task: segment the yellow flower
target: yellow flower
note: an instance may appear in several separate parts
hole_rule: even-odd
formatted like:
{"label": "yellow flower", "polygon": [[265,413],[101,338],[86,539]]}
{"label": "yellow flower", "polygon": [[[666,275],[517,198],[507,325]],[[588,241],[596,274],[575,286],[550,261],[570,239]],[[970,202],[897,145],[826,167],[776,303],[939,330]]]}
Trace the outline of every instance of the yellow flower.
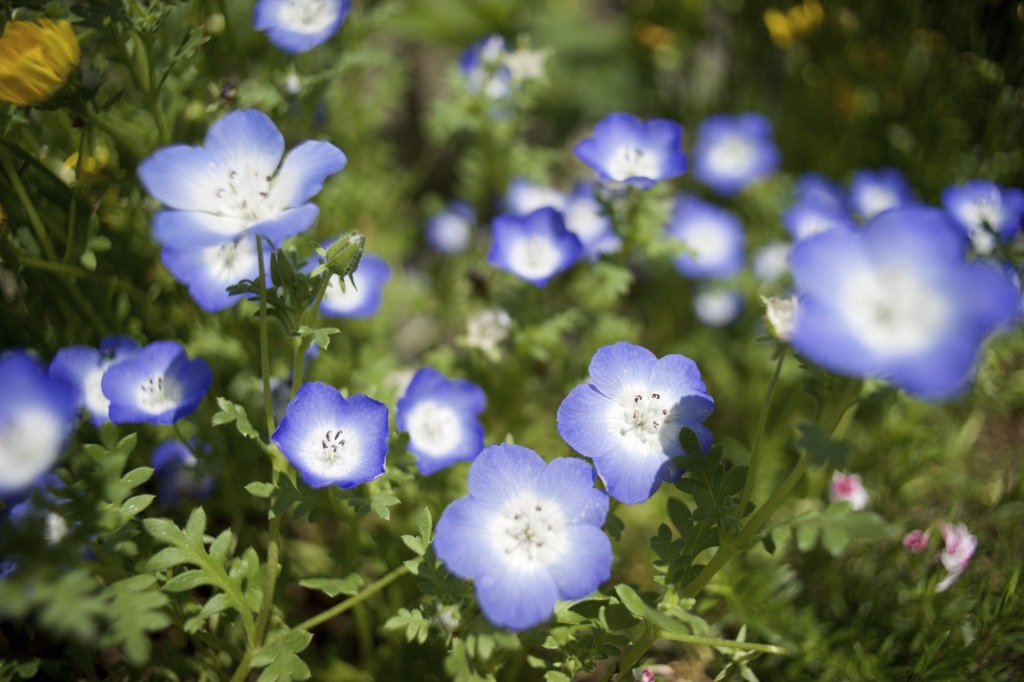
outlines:
{"label": "yellow flower", "polygon": [[5,32],[0,38],[0,100],[23,106],[35,105],[46,101],[64,85],[70,72],[78,63],[80,56],[79,44],[70,24],[64,20],[54,21],[40,18],[39,23],[24,21],[13,21],[9,23]]}
{"label": "yellow flower", "polygon": [[778,47],[787,48],[796,38],[809,36],[819,29],[824,19],[824,11],[818,0],[804,0],[802,4],[790,8],[784,12],[778,9],[772,8],[767,9],[763,15],[764,22],[772,40]]}

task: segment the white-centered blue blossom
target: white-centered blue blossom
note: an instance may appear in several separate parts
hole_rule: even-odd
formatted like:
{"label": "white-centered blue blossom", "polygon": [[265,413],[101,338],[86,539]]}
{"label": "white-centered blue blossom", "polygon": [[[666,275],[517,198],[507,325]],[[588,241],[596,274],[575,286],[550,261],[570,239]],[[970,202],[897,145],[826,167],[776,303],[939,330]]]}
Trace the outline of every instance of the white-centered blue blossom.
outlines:
{"label": "white-centered blue blossom", "polygon": [[[391,275],[391,266],[382,258],[372,254],[364,254],[351,280],[346,278],[343,291],[337,275],[332,275],[319,312],[326,317],[339,318],[370,318],[379,311],[383,301],[384,288]],[[314,262],[310,269],[316,266]]]}
{"label": "white-centered blue blossom", "polygon": [[194,412],[212,384],[213,372],[208,363],[200,358],[190,359],[182,346],[174,341],[157,341],[151,343],[135,354],[107,368],[103,375],[101,383],[102,392],[109,401],[109,420],[115,423],[137,423],[170,424]]}
{"label": "white-centered blue blossom", "polygon": [[491,34],[480,39],[464,51],[460,58],[459,66],[465,80],[467,90],[472,93],[482,93],[487,97],[494,100],[504,99],[511,94],[513,85],[511,72],[504,63],[509,53],[505,39],[497,34]]}
{"label": "white-centered blue blossom", "polygon": [[782,218],[784,226],[794,240],[798,241],[822,232],[832,229],[856,229],[857,224],[842,206],[838,206],[831,201],[819,198],[798,198],[796,202],[784,212]]}
{"label": "white-centered blue blossom", "polygon": [[904,174],[899,169],[891,167],[876,169],[862,169],[853,174],[849,191],[849,204],[853,213],[866,220],[892,208],[910,206],[917,203],[912,189]]}
{"label": "white-centered blue blossom", "polygon": [[524,216],[542,208],[552,208],[563,213],[567,202],[566,195],[553,187],[534,183],[523,178],[515,178],[509,182],[506,192],[504,202],[506,212],[515,215]]}
{"label": "white-centered blue blossom", "polygon": [[774,173],[780,163],[780,154],[773,138],[772,124],[766,117],[757,113],[750,112],[736,115],[718,114],[705,119],[698,128],[693,155],[693,174],[700,181],[718,193],[727,196],[737,193],[749,185]]}
{"label": "white-centered blue blossom", "polygon": [[682,242],[684,249],[674,260],[674,267],[686,277],[701,278],[726,279],[738,273],[743,266],[746,235],[742,224],[736,216],[727,210],[692,195],[681,195],[677,200],[671,217],[666,227],[666,236]]}
{"label": "white-centered blue blossom", "polygon": [[[157,481],[157,495],[162,504],[172,504],[180,500],[192,501],[208,497],[213,488],[214,481],[211,476],[198,474],[198,461],[190,446],[177,439],[170,439],[162,442],[154,448],[151,462]],[[197,447],[201,446],[195,438],[192,444]]]}
{"label": "white-centered blue blossom", "polygon": [[343,152],[331,143],[323,141],[306,141],[284,156],[284,137],[265,113],[250,109],[229,113],[211,125],[202,147],[179,144],[160,148],[139,164],[138,174],[147,191],[168,207],[154,215],[152,225],[154,237],[164,247],[180,250],[192,250],[234,242],[250,234],[260,235],[277,243],[310,228],[320,209],[308,201],[319,192],[328,176],[341,170],[347,161]]}
{"label": "white-centered blue blossom", "polygon": [[80,406],[88,410],[94,424],[98,426],[108,421],[109,401],[102,391],[102,377],[108,368],[118,362],[134,355],[140,351],[140,345],[128,336],[111,336],[100,341],[99,349],[85,346],[70,346],[59,350],[51,363],[49,370],[49,376],[68,382],[77,389]]}
{"label": "white-centered blue blossom", "polygon": [[694,296],[693,303],[695,313],[700,321],[710,327],[723,327],[738,319],[743,310],[743,298],[739,290],[728,288],[713,287],[700,289]]}
{"label": "white-centered blue blossom", "polygon": [[[244,295],[230,295],[226,288],[243,280],[259,280],[259,261],[255,238],[248,234],[236,240],[203,248],[183,250],[168,248],[162,249],[162,259],[165,266],[178,281],[188,286],[189,292],[201,309],[207,312],[215,312],[226,309],[245,297]],[[264,248],[264,257],[269,285],[269,262],[271,249]]]}
{"label": "white-centered blue blossom", "polygon": [[752,269],[755,277],[761,282],[767,283],[774,282],[780,279],[789,271],[788,256],[791,244],[783,241],[772,241],[756,250],[752,259]]}
{"label": "white-centered blue blossom", "polygon": [[455,501],[441,514],[433,546],[437,555],[453,575],[474,580],[477,599],[483,613],[492,624],[520,631],[540,624],[550,618],[559,599],[574,600],[588,596],[610,577],[612,557],[610,540],[601,529],[608,512],[608,495],[594,488],[594,469],[581,459],[557,458],[547,464],[536,452],[520,446],[503,444],[489,446],[473,461],[468,474],[468,495]]}
{"label": "white-centered blue blossom", "polygon": [[259,0],[255,8],[254,17],[254,30],[265,31],[269,40],[282,51],[291,54],[306,52],[322,44],[337,32],[350,10],[351,0]]}
{"label": "white-centered blue blossom", "polygon": [[318,488],[330,485],[347,488],[375,479],[384,473],[389,431],[387,406],[364,395],[342,396],[338,390],[321,382],[303,384],[288,407],[286,415],[271,438],[309,487]]}
{"label": "white-centered blue blossom", "polygon": [[524,216],[502,214],[495,217],[492,222],[492,245],[488,255],[488,261],[491,265],[511,273],[541,288],[553,277],[573,265],[583,253],[583,247],[578,237],[567,230],[561,213],[551,208],[543,208]]}
{"label": "white-centered blue blossom", "polygon": [[436,213],[429,217],[426,223],[426,239],[429,245],[440,253],[449,254],[456,254],[465,252],[471,244],[476,216],[474,209],[469,203],[459,200],[451,200],[445,209]]}
{"label": "white-centered blue blossom", "polygon": [[559,434],[573,449],[592,460],[610,495],[623,502],[632,504],[648,500],[663,482],[674,482],[683,472],[672,458],[686,454],[677,437],[683,426],[696,432],[704,451],[711,447],[712,434],[702,423],[713,411],[714,401],[707,393],[696,364],[684,355],[671,354],[659,359],[647,349],[627,342],[620,342],[597,350],[590,364],[591,383],[576,386],[559,406],[557,417]]}
{"label": "white-centered blue blossom", "polygon": [[1004,187],[992,182],[983,180],[972,180],[964,184],[947,187],[942,194],[942,202],[945,209],[965,231],[977,252],[981,254],[990,254],[1000,242],[1008,242],[1020,232],[1024,215],[1024,190]]}
{"label": "white-centered blue blossom", "polygon": [[396,421],[398,430],[408,432],[410,437],[408,448],[417,458],[417,466],[423,475],[430,475],[459,461],[467,461],[476,457],[483,449],[485,432],[479,416],[486,407],[486,393],[476,384],[467,380],[447,378],[436,369],[424,367],[415,374],[398,403]]}
{"label": "white-centered blue blossom", "polygon": [[613,113],[598,122],[591,137],[577,144],[574,150],[576,156],[596,172],[602,180],[648,189],[658,182],[682,175],[686,170],[687,158],[681,149],[683,129],[679,123],[665,119],[652,119],[645,122],[628,113]]}
{"label": "white-centered blue blossom", "polygon": [[38,359],[24,351],[13,351],[0,356],[0,467],[0,496],[17,495],[31,487],[56,464],[72,427],[78,407],[77,391],[70,383],[50,376],[45,367]]}
{"label": "white-centered blue blossom", "polygon": [[622,239],[614,232],[612,222],[595,194],[595,187],[593,182],[581,182],[576,185],[572,193],[567,196],[563,212],[566,228],[578,237],[584,248],[584,256],[591,260],[597,260],[601,254],[617,253],[622,247]]}
{"label": "white-centered blue blossom", "polygon": [[949,399],[966,388],[983,341],[996,329],[1011,320],[1017,306],[1017,291],[1003,271],[986,263],[965,261],[967,238],[940,209],[909,207],[889,210],[868,221],[861,231],[831,230],[795,244],[789,258],[799,305],[790,344],[800,353],[829,370],[848,375],[884,379],[914,395],[931,400]]}
{"label": "white-centered blue blossom", "polygon": [[842,186],[835,181],[821,174],[812,172],[801,175],[797,180],[794,193],[797,201],[809,200],[821,204],[825,204],[837,209],[846,209],[846,193]]}

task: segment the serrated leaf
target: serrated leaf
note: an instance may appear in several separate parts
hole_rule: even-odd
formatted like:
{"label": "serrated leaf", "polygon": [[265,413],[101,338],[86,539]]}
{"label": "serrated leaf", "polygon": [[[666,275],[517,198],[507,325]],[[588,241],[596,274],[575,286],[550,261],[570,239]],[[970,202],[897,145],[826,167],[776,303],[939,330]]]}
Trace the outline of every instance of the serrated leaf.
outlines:
{"label": "serrated leaf", "polygon": [[231,529],[227,529],[220,533],[209,547],[209,554],[212,559],[219,561],[224,561],[230,548],[232,537]]}
{"label": "serrated leaf", "polygon": [[190,590],[202,585],[213,584],[213,582],[205,572],[201,570],[189,570],[175,576],[163,584],[163,590],[171,592],[178,592]]}
{"label": "serrated leaf", "polygon": [[148,534],[156,540],[164,544],[173,545],[177,544],[184,539],[184,535],[180,528],[167,518],[148,518],[143,520],[143,525]]}
{"label": "serrated leaf", "polygon": [[199,547],[204,544],[203,539],[207,522],[205,510],[201,506],[197,506],[191,513],[184,529],[186,540],[195,547]]}
{"label": "serrated leaf", "polygon": [[186,563],[189,561],[188,553],[177,547],[165,547],[150,558],[146,565],[146,571],[155,572]]}
{"label": "serrated leaf", "polygon": [[155,498],[153,494],[145,494],[132,497],[125,501],[121,508],[122,519],[132,518],[146,509],[151,505]]}
{"label": "serrated leaf", "polygon": [[239,433],[246,438],[255,439],[259,439],[259,433],[252,425],[244,408],[223,397],[217,397],[217,403],[220,411],[215,414],[212,419],[212,425],[217,426],[234,423]]}
{"label": "serrated leaf", "polygon": [[427,546],[423,544],[422,539],[416,536],[408,535],[402,535],[401,538],[404,544],[412,551],[419,556],[423,556],[427,550]]}
{"label": "serrated leaf", "polygon": [[309,589],[314,589],[322,592],[333,598],[340,594],[355,595],[362,588],[365,583],[362,577],[357,574],[352,574],[343,578],[309,578],[298,581],[300,585]]}
{"label": "serrated leaf", "polygon": [[335,327],[313,328],[305,325],[301,325],[296,332],[301,337],[311,337],[317,344],[321,348],[325,350],[329,348],[330,340],[331,335],[338,334],[342,331]]}
{"label": "serrated leaf", "polygon": [[429,546],[433,537],[432,533],[433,525],[432,516],[429,508],[425,507],[418,518],[417,525],[419,536],[423,543],[424,547]]}
{"label": "serrated leaf", "polygon": [[261,668],[269,665],[279,658],[291,654],[296,654],[306,649],[312,640],[312,634],[303,630],[290,630],[281,637],[263,646],[253,655],[250,665],[254,668]]}

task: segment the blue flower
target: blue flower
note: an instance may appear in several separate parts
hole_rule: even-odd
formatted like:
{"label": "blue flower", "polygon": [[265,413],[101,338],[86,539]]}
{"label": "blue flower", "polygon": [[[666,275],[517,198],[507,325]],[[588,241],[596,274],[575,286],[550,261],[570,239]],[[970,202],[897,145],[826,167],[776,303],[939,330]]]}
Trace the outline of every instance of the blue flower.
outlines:
{"label": "blue flower", "polygon": [[736,216],[726,210],[692,195],[681,195],[677,200],[672,216],[666,227],[666,235],[683,243],[685,249],[674,261],[675,268],[685,276],[694,278],[726,279],[738,273],[743,266],[746,235],[742,224]]}
{"label": "blue flower", "polygon": [[[213,478],[207,475],[197,476],[196,470],[198,462],[190,447],[178,439],[169,439],[157,445],[152,454],[152,465],[157,478],[157,493],[159,501],[166,505],[181,500],[196,500],[208,497],[212,490],[214,483]],[[193,437],[193,444],[198,443]]]}
{"label": "blue flower", "polygon": [[115,423],[138,423],[171,424],[194,411],[212,384],[213,374],[211,367],[201,358],[190,360],[183,347],[175,341],[156,341],[148,345],[136,354],[109,367],[103,375],[101,385],[103,393],[109,400],[109,420]]}
{"label": "blue flower", "polygon": [[752,183],[770,176],[779,166],[780,154],[772,136],[772,124],[765,116],[755,113],[745,113],[733,116],[722,114],[709,117],[698,128],[694,151],[694,176],[716,192],[723,195],[735,194]]}
{"label": "blue flower", "polygon": [[478,385],[467,380],[449,379],[433,368],[425,367],[417,372],[397,405],[397,427],[399,431],[406,431],[410,434],[409,451],[416,454],[419,471],[428,476],[459,461],[472,460],[483,449],[485,431],[478,417],[486,407],[486,395]]}
{"label": "blue flower", "polygon": [[176,145],[159,148],[139,165],[138,174],[148,192],[169,208],[154,214],[152,228],[156,240],[170,249],[191,250],[233,242],[249,234],[257,234],[277,242],[308,229],[318,216],[318,206],[307,202],[321,190],[326,177],[341,170],[348,161],[342,151],[326,141],[306,141],[284,156],[284,137],[269,118],[261,112],[251,109],[229,113],[210,126],[203,147]]}
{"label": "blue flower", "polygon": [[808,197],[801,198],[784,212],[782,218],[785,228],[794,239],[798,241],[822,232],[832,229],[856,229],[857,224],[841,205],[837,205],[828,200],[816,195]]}
{"label": "blue flower", "polygon": [[504,201],[506,212],[519,216],[524,216],[542,208],[552,208],[560,212],[564,211],[567,200],[565,194],[550,186],[536,184],[522,178],[516,178],[509,182],[506,192]]}
{"label": "blue flower", "polygon": [[72,427],[78,407],[77,392],[71,384],[49,376],[43,364],[33,356],[24,351],[14,351],[0,356],[0,467],[0,496],[15,495],[33,486],[36,481],[54,467]]}
{"label": "blue flower", "polygon": [[844,189],[836,182],[826,176],[816,173],[805,173],[798,178],[795,187],[795,196],[798,201],[808,200],[829,205],[837,209],[843,209],[846,205],[846,198]]}
{"label": "blue flower", "polygon": [[491,265],[511,273],[541,288],[554,276],[572,266],[581,256],[583,249],[579,239],[567,230],[562,215],[553,208],[543,208],[524,216],[501,214],[492,220],[493,241],[487,259]]}
{"label": "blue flower", "polygon": [[[230,307],[246,296],[228,294],[227,288],[243,280],[258,280],[259,270],[258,252],[254,237],[248,235],[232,241],[203,248],[185,250],[166,248],[162,250],[162,262],[178,281],[188,286],[189,292],[201,309],[207,312],[216,312]],[[268,286],[270,249],[264,249]]]}
{"label": "blue flower", "polygon": [[711,447],[711,433],[702,423],[713,411],[714,401],[707,393],[696,364],[684,355],[672,354],[659,359],[646,349],[624,341],[598,349],[590,364],[591,383],[576,386],[560,405],[557,415],[558,429],[563,439],[580,454],[593,460],[598,473],[613,498],[632,504],[647,500],[662,483],[677,480],[683,472],[671,459],[685,454],[677,438],[683,426],[695,430],[704,451]]}
{"label": "blue flower", "polygon": [[282,51],[291,54],[306,52],[322,44],[337,32],[350,10],[350,0],[259,0],[255,8],[254,21],[255,30],[266,31],[270,41]]}
{"label": "blue flower", "polygon": [[575,185],[573,192],[566,198],[563,214],[566,228],[578,237],[583,246],[584,256],[590,260],[597,260],[601,254],[617,253],[622,247],[622,239],[614,232],[611,220],[605,212],[603,207],[596,197],[594,184],[590,182],[582,182]]}
{"label": "blue flower", "polygon": [[347,488],[376,479],[384,473],[389,434],[387,406],[364,395],[353,395],[346,399],[335,389],[323,383],[313,382],[303,385],[288,406],[286,415],[272,436],[273,441],[310,487],[318,488],[330,485]]}
{"label": "blue flower", "polygon": [[473,227],[477,217],[472,206],[464,201],[454,200],[449,202],[445,210],[436,213],[427,220],[426,227],[426,238],[429,245],[437,251],[446,254],[456,254],[465,252],[471,243]]}
{"label": "blue flower", "polygon": [[681,125],[673,121],[664,119],[653,119],[645,122],[630,114],[613,112],[595,125],[593,136],[577,144],[574,150],[576,156],[589,166],[604,180],[648,189],[658,182],[681,175],[686,171],[686,156],[681,149],[683,129]]}
{"label": "blue flower", "polygon": [[935,401],[952,397],[965,388],[982,343],[991,332],[1011,319],[1016,307],[1017,291],[1004,273],[986,263],[965,261],[967,239],[945,214],[938,209],[910,207],[889,210],[868,221],[862,231],[832,230],[795,244],[789,258],[799,305],[791,345],[808,358],[831,371],[852,376],[882,378],[916,396]]}
{"label": "blue flower", "polygon": [[503,444],[486,447],[469,468],[468,495],[455,501],[441,514],[433,549],[453,575],[474,579],[477,599],[485,617],[495,625],[521,630],[543,623],[551,616],[558,599],[576,600],[588,596],[610,577],[612,557],[610,540],[601,529],[608,511],[608,495],[594,488],[594,469],[582,460],[560,457],[547,464],[536,452],[517,445]]}
{"label": "blue flower", "polygon": [[872,170],[868,169],[856,171],[851,181],[849,195],[850,206],[853,212],[866,220],[870,219],[884,211],[892,208],[912,205],[916,203],[913,192],[904,174],[898,168],[889,167]]}
{"label": "blue flower", "polygon": [[752,267],[754,275],[760,282],[774,282],[780,279],[789,271],[788,256],[791,246],[788,242],[774,241],[766,244],[756,251],[753,257]]}
{"label": "blue flower", "polygon": [[337,275],[332,275],[320,308],[320,313],[325,316],[335,318],[365,318],[374,316],[381,307],[385,283],[390,279],[391,269],[386,260],[371,254],[364,254],[353,276],[354,287],[352,281],[346,281],[344,291],[339,283]]}
{"label": "blue flower", "polygon": [[1007,242],[1020,232],[1022,219],[1024,215],[1024,190],[1013,188],[1005,188],[995,183],[983,180],[972,180],[963,185],[946,187],[942,194],[943,206],[955,221],[965,230],[977,252],[983,254],[991,253],[997,242]]}
{"label": "blue flower", "polygon": [[743,298],[738,290],[715,287],[701,289],[695,295],[693,301],[695,312],[699,320],[709,327],[723,327],[735,321],[743,311]]}
{"label": "blue flower", "polygon": [[503,36],[492,34],[480,39],[464,51],[460,59],[459,66],[465,80],[467,90],[472,93],[482,93],[490,99],[499,100],[508,97],[512,90],[512,78],[509,70],[504,63],[509,51]]}
{"label": "blue flower", "polygon": [[131,337],[121,336],[113,336],[102,339],[98,349],[85,346],[71,346],[59,350],[51,363],[49,370],[50,376],[65,381],[75,387],[78,393],[79,405],[88,409],[94,425],[98,426],[108,421],[109,401],[102,391],[102,377],[109,367],[139,352],[140,346]]}

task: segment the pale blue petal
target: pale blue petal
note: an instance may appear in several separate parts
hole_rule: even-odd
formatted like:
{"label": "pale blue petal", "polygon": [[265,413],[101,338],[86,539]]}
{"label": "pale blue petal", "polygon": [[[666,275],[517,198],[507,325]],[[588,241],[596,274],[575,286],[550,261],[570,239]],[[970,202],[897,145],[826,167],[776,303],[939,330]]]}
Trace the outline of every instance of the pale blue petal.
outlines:
{"label": "pale blue petal", "polygon": [[281,160],[285,145],[284,137],[270,119],[263,113],[253,109],[232,112],[214,122],[209,128],[204,143],[205,148],[218,158],[229,174],[236,173],[235,182],[249,182],[255,180],[265,180],[273,176]]}
{"label": "pale blue petal", "polygon": [[562,535],[565,546],[565,559],[547,567],[559,590],[559,598],[571,600],[581,599],[595,592],[602,583],[610,579],[613,555],[610,539],[599,527],[587,524],[574,526]]}
{"label": "pale blue petal", "polygon": [[533,491],[546,466],[544,461],[536,452],[521,446],[503,443],[489,446],[480,453],[470,468],[468,476],[468,489],[470,494],[483,505],[491,509],[499,509],[510,499],[526,491]]}
{"label": "pale blue petal", "polygon": [[307,141],[292,150],[286,155],[270,192],[270,201],[276,206],[282,209],[300,206],[320,192],[327,177],[340,171],[347,164],[347,158],[341,150],[331,143],[322,141]]}
{"label": "pale blue petal", "polygon": [[516,630],[524,630],[542,623],[550,618],[560,594],[556,582],[548,571],[541,569],[530,571],[519,571],[509,567],[501,566],[476,576],[475,580],[477,597],[482,611],[492,624]]}
{"label": "pale blue petal", "polygon": [[166,210],[154,214],[152,222],[153,237],[163,246],[180,250],[191,250],[224,244],[234,241],[244,234],[249,226],[247,221],[237,218],[196,211]]}
{"label": "pale blue petal", "polygon": [[170,208],[188,211],[215,213],[224,208],[224,203],[216,194],[228,184],[228,171],[216,154],[204,148],[184,145],[174,145],[158,149],[139,164],[137,172],[143,185],[150,194]]}

